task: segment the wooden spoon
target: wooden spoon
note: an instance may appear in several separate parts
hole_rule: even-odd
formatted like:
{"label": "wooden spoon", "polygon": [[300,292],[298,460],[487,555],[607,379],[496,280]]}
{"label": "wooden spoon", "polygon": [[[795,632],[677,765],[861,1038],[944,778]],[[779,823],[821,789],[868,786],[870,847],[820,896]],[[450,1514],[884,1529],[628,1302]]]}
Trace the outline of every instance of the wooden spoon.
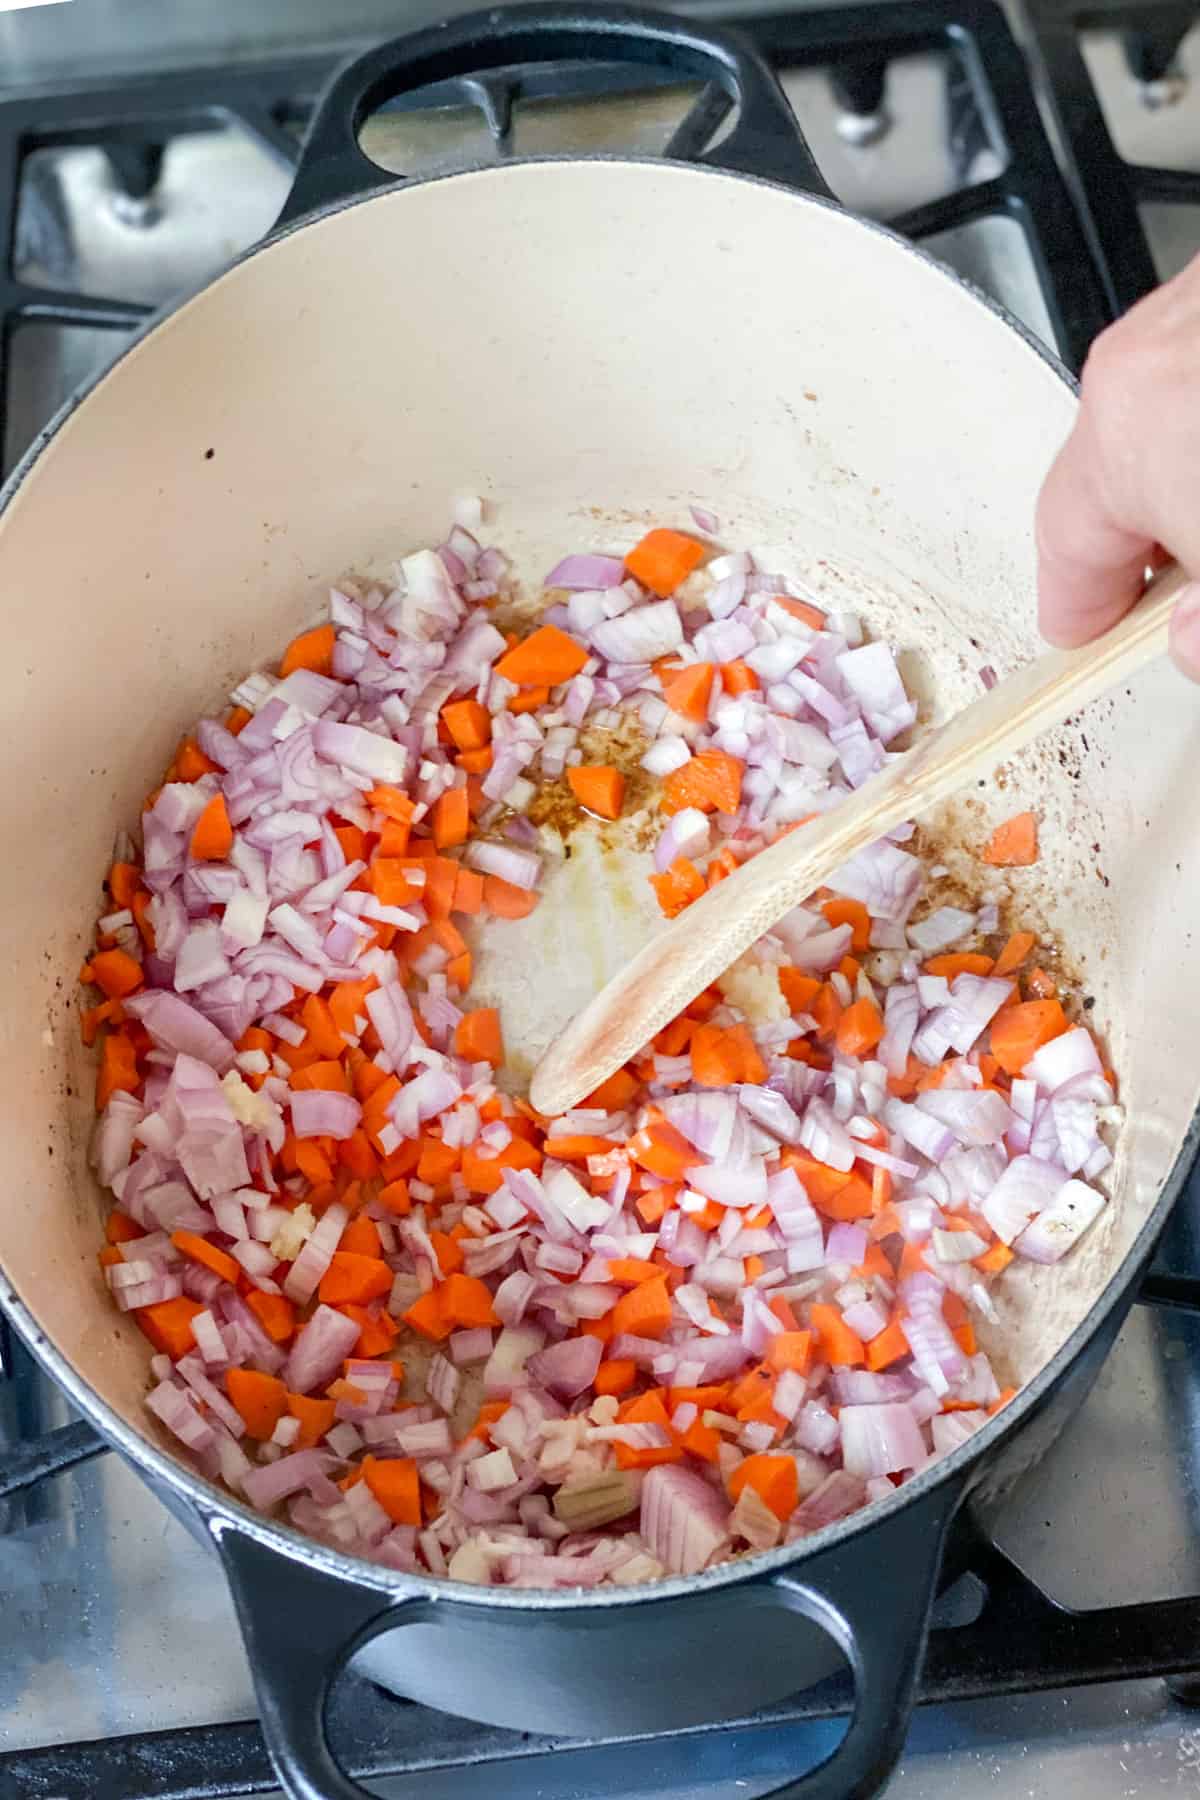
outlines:
{"label": "wooden spoon", "polygon": [[1140,602],[1105,636],[1073,651],[1051,651],[1020,668],[900,756],[847,800],[776,842],[695,902],[636,956],[554,1040],[533,1074],[530,1101],[542,1115],[555,1116],[573,1107],[638,1051],[779,919],[823,885],[836,886],[835,873],[847,860],[904,821],[920,816],[977,778],[990,776],[998,764],[1166,651],[1172,605],[1188,579],[1176,564],[1156,575]]}

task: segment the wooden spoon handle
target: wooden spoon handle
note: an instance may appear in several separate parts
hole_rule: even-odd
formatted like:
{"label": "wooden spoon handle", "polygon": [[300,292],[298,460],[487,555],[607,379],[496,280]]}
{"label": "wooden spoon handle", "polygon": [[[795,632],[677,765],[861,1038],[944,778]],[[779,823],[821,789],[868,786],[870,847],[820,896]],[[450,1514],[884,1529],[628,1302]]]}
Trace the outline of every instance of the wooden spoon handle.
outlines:
{"label": "wooden spoon handle", "polygon": [[785,914],[828,880],[845,861],[904,821],[920,816],[1101,695],[1129,678],[1166,649],[1170,614],[1188,578],[1176,564],[1158,574],[1139,603],[1105,636],[1073,651],[1050,651],[1015,671],[901,756],[836,808],[781,838],[695,902],[673,924],[651,941],[556,1038],[534,1073],[529,1095],[537,1110],[551,1117],[572,1107],[630,1058]]}

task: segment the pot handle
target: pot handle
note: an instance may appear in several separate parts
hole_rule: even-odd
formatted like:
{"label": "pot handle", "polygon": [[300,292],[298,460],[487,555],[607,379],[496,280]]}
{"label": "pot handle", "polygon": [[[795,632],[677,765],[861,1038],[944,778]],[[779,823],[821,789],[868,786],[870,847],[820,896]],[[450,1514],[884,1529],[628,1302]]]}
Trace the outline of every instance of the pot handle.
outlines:
{"label": "pot handle", "polygon": [[[868,1800],[882,1789],[901,1754],[915,1700],[946,1536],[965,1489],[961,1479],[941,1482],[933,1493],[874,1530],[857,1533],[811,1561],[803,1577],[784,1571],[762,1583],[772,1600],[808,1618],[834,1639],[851,1665],[856,1687],[856,1706],[844,1739],[824,1762],[763,1800]],[[288,1800],[371,1800],[366,1790],[339,1767],[330,1750],[325,1724],[326,1706],[334,1684],[350,1658],[376,1635],[433,1617],[438,1602],[369,1580],[352,1581],[283,1555],[245,1528],[215,1514],[206,1519],[225,1568],[252,1669],[264,1738]],[[637,1630],[636,1609],[629,1628]]]}
{"label": "pot handle", "polygon": [[732,132],[715,149],[696,151],[697,162],[775,180],[810,193],[831,198],[776,76],[750,42],[738,33],[674,15],[617,3],[593,6],[542,1],[464,15],[386,43],[355,59],[338,74],[320,100],[302,145],[294,182],[277,225],[290,224],[306,214],[397,183],[398,178],[376,166],[360,149],[357,136],[365,119],[390,100],[431,83],[516,65],[569,59],[650,64],[719,84],[740,110]]}
{"label": "pot handle", "polygon": [[325,1725],[326,1706],[334,1684],[351,1657],[376,1635],[429,1617],[435,1604],[418,1595],[407,1596],[390,1585],[348,1580],[292,1558],[264,1544],[248,1530],[212,1514],[205,1520],[223,1562],[250,1662],[264,1739],[287,1800],[372,1800],[368,1791],[344,1772],[332,1756]]}
{"label": "pot handle", "polygon": [[796,1574],[786,1571],[772,1578],[771,1587],[782,1604],[808,1618],[835,1640],[850,1665],[855,1687],[855,1707],[845,1735],[829,1757],[797,1779],[763,1796],[763,1800],[870,1800],[884,1788],[902,1752],[915,1703],[948,1530],[962,1500],[965,1484],[961,1478],[942,1482],[923,1501],[913,1503],[875,1530],[856,1533]]}

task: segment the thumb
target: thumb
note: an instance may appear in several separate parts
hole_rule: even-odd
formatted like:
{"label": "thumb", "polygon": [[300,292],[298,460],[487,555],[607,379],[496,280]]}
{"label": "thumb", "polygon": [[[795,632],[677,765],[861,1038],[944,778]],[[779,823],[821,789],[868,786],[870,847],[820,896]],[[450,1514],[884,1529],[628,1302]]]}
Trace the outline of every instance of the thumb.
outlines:
{"label": "thumb", "polygon": [[1176,604],[1171,620],[1169,641],[1172,658],[1182,673],[1193,681],[1200,682],[1200,583],[1192,582],[1182,592]]}

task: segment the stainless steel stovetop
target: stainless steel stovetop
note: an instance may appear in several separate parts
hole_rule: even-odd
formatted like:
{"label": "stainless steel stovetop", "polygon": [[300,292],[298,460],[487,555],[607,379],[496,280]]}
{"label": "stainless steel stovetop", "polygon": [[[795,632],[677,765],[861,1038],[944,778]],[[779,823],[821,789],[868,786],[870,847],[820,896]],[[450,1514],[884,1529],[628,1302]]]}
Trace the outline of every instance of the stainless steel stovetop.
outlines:
{"label": "stainless steel stovetop", "polygon": [[[230,1601],[213,1563],[114,1456],[105,1456],[38,1487],[0,1521],[0,1751],[253,1717],[254,1699]],[[1136,1307],[1091,1399],[1009,1512],[998,1542],[1054,1599],[1081,1609],[1200,1593],[1200,1318]],[[260,148],[233,129],[186,136],[170,145],[152,206],[130,205],[97,148],[43,151],[27,165],[16,274],[42,285],[158,303],[195,284],[268,229],[286,192],[287,174]],[[891,1791],[900,1800],[970,1800],[985,1794],[1044,1800],[1104,1800],[1200,1790],[1200,1717],[1153,1680],[923,1709]],[[204,63],[362,40],[424,22],[443,8],[290,0],[195,7],[82,3],[0,17],[0,94],[83,73],[99,78],[184,61]],[[819,162],[840,199],[865,214],[890,217],[955,185],[947,143],[945,71],[938,57],[923,54],[892,65],[883,134],[847,130],[823,73],[804,73],[786,83]],[[1121,151],[1158,167],[1200,168],[1200,31],[1185,41],[1177,79],[1144,95],[1130,77],[1115,34],[1087,36],[1084,49]],[[675,89],[634,98],[534,104],[517,114],[514,150],[544,154],[584,147],[660,149],[689,99]],[[688,1785],[639,1789],[637,1774],[618,1790],[582,1758],[553,1791],[532,1775],[526,1793],[670,1793],[680,1800],[744,1800],[816,1760],[841,1726],[811,1725],[779,1742],[777,1766],[759,1756],[751,1784],[738,1735],[714,1737],[698,1755]],[[115,334],[25,324],[13,339],[6,463],[10,463],[60,402],[117,348]],[[944,235],[929,246],[1051,340],[1050,318],[1025,239],[1011,219],[989,219]],[[475,115],[448,110],[432,115],[388,115],[369,128],[378,160],[411,171],[480,160],[492,151]],[[66,1404],[17,1346],[0,1381],[0,1448],[67,1420]],[[1200,212],[1179,206],[1149,210],[1145,221],[1160,274],[1174,273],[1200,245]],[[1192,1182],[1163,1253],[1167,1267],[1200,1271],[1200,1183]],[[480,1795],[487,1771],[439,1780],[437,1794]]]}

